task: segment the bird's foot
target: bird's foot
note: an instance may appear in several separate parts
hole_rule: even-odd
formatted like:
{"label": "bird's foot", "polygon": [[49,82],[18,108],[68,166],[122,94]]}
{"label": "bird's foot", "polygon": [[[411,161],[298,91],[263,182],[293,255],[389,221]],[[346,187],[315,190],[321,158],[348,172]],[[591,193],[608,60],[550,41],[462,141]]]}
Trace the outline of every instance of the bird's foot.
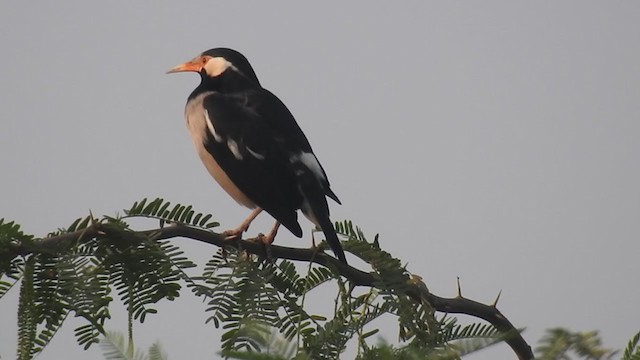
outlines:
{"label": "bird's foot", "polygon": [[224,238],[226,240],[234,240],[238,238],[241,238],[242,235],[246,229],[242,227],[238,227],[238,228],[223,231],[221,234]]}
{"label": "bird's foot", "polygon": [[259,241],[268,246],[271,245],[274,241],[281,223],[277,222],[276,222],[270,231],[267,235],[260,233],[258,235],[254,240]]}
{"label": "bird's foot", "polygon": [[273,243],[275,236],[274,237],[274,233],[273,236],[271,231],[268,235],[263,235],[265,234],[259,233],[255,238],[251,239],[253,240],[262,244],[263,244],[265,251],[265,256],[267,260],[272,260],[273,258],[271,250],[271,244]]}
{"label": "bird's foot", "polygon": [[274,234],[268,233],[270,234],[265,235],[261,233],[259,233],[255,240],[260,242],[267,246],[269,246],[273,243],[275,238]]}

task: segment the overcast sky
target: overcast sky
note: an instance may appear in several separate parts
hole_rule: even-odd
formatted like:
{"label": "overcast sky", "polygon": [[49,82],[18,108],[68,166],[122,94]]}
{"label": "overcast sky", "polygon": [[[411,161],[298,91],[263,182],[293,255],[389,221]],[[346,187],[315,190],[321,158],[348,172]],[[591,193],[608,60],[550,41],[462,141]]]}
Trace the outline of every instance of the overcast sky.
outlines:
{"label": "overcast sky", "polygon": [[[460,277],[465,297],[489,303],[501,289],[500,309],[533,345],[547,327],[565,326],[577,331],[599,329],[608,347],[621,348],[640,327],[640,263],[640,2],[588,1],[383,2],[334,3],[222,2],[8,2],[0,3],[0,192],[0,216],[21,223],[26,231],[41,236],[89,213],[112,215],[141,198],[159,196],[213,213],[226,229],[236,226],[247,214],[213,182],[195,154],[183,121],[184,102],[199,80],[195,74],[165,75],[164,71],[212,47],[227,46],[245,53],[265,86],[284,100],[309,138],[344,206],[332,206],[333,220],[351,219],[369,234],[381,233],[381,246],[403,260],[439,296],[455,296],[455,278]],[[139,347],[160,339],[172,359],[210,357],[220,333],[205,322],[204,306],[185,291],[179,300],[166,306],[136,329]],[[17,291],[0,301],[0,358],[15,357]],[[44,359],[102,359],[98,346],[84,353],[75,343],[70,323],[40,357]],[[291,246],[309,246],[307,221],[303,240],[281,230],[276,243]],[[473,359],[514,358],[505,344],[468,358]],[[178,240],[200,262],[216,249]],[[249,232],[267,232],[272,220],[263,214]],[[119,311],[109,329],[126,331],[124,318]],[[388,340],[395,340],[396,333],[386,332]]]}

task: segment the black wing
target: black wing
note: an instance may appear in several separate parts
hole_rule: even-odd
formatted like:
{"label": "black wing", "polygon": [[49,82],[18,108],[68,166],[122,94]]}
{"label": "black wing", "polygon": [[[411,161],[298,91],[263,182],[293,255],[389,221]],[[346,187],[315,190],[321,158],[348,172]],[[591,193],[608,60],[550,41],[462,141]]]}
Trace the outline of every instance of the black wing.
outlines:
{"label": "black wing", "polygon": [[297,154],[308,154],[307,158],[310,167],[316,167],[315,171],[318,178],[322,185],[325,194],[339,204],[342,204],[336,194],[331,190],[327,175],[322,166],[313,153],[311,146],[307,138],[298,125],[294,117],[283,102],[279,98],[269,91],[265,89],[260,90],[250,94],[248,98],[249,105],[257,112],[280,137],[285,140],[281,142],[285,148],[287,153],[294,156]]}
{"label": "black wing", "polygon": [[341,245],[329,216],[329,209],[326,198],[327,195],[339,204],[339,199],[331,189],[326,173],[313,152],[308,140],[287,108],[278,98],[266,89],[261,89],[247,96],[247,105],[266,122],[273,132],[275,140],[288,156],[289,164],[295,175],[297,188],[302,198],[299,207],[308,218],[322,229],[328,243],[340,261],[346,264],[346,259]]}
{"label": "black wing", "polygon": [[295,175],[289,163],[289,157],[277,140],[277,136],[259,114],[247,105],[247,97],[243,95],[226,95],[215,93],[203,98],[203,104],[208,131],[204,146],[215,159],[230,179],[244,194],[298,237],[302,237],[302,230],[297,221],[297,210],[302,199],[296,183]]}
{"label": "black wing", "polygon": [[322,229],[329,244],[340,260],[346,264],[345,256],[330,219],[326,195],[339,202],[338,198],[331,190],[324,170],[313,153],[306,137],[287,108],[276,96],[264,89],[229,95],[214,93],[204,98],[203,103],[209,130],[205,146],[235,185],[254,202],[270,214],[297,236],[301,236],[302,232],[297,220],[297,209],[301,209],[306,216]]}

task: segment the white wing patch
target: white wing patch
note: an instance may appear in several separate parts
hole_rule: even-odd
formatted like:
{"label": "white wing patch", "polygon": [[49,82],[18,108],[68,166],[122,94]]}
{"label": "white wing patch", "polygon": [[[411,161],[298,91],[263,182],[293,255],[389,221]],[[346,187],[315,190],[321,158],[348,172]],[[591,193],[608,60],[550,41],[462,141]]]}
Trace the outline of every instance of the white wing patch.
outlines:
{"label": "white wing patch", "polygon": [[227,145],[229,149],[237,160],[241,160],[244,158],[243,157],[239,150],[238,144],[232,139],[228,139],[227,141]]}
{"label": "white wing patch", "polygon": [[[217,133],[213,123],[210,118],[207,110],[204,110],[205,123],[208,129],[213,136],[215,141],[219,143],[223,143],[224,141],[223,137]],[[227,139],[226,144],[229,149],[233,155],[237,160],[243,160],[243,155],[240,151],[239,145],[235,140],[231,139]],[[248,147],[245,147],[248,153],[255,158],[260,160],[264,160],[265,156],[253,150]]]}
{"label": "white wing patch", "polygon": [[307,167],[316,177],[322,183],[328,182],[321,167],[316,157],[313,153],[306,152],[302,152],[298,154],[291,156],[290,161],[293,162],[299,161]]}
{"label": "white wing patch", "polygon": [[259,160],[264,160],[265,158],[265,156],[259,153],[254,151],[250,148],[247,146],[246,145],[246,150],[255,158]]}
{"label": "white wing patch", "polygon": [[207,110],[205,108],[204,113],[207,127],[213,136],[216,142],[220,142],[219,143],[223,141],[222,136],[218,135],[216,131],[210,118]]}

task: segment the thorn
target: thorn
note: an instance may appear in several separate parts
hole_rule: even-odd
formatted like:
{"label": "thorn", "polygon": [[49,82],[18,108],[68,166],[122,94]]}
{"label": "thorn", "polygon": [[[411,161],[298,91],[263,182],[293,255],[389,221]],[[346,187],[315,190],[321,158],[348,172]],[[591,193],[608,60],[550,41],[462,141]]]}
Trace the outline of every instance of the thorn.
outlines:
{"label": "thorn", "polygon": [[461,291],[460,278],[458,275],[457,280],[457,293],[458,291],[457,297],[461,298],[463,297]]}
{"label": "thorn", "polygon": [[495,309],[496,308],[501,295],[502,290],[500,290],[497,296],[492,305]]}

